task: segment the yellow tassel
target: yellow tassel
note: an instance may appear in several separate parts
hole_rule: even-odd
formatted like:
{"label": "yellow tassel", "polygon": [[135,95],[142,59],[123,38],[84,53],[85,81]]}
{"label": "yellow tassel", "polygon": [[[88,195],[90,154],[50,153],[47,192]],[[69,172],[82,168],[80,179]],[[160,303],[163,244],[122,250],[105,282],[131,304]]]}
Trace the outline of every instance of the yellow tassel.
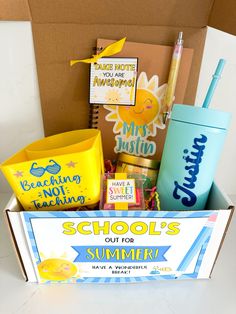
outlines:
{"label": "yellow tassel", "polygon": [[109,45],[105,48],[98,54],[92,56],[92,58],[75,60],[71,60],[70,62],[70,66],[72,66],[75,64],[80,62],[85,63],[96,63],[99,59],[103,57],[107,57],[111,56],[120,52],[123,48],[124,42],[125,44],[126,37],[124,37],[124,38],[116,42]]}

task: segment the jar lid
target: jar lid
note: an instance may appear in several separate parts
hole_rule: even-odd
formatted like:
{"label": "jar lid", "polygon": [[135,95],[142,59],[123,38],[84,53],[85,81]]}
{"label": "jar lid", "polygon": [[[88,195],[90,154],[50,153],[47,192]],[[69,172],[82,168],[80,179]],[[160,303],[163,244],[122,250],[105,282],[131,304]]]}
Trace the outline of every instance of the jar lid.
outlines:
{"label": "jar lid", "polygon": [[118,161],[122,161],[130,164],[139,166],[154,169],[158,169],[160,164],[160,162],[156,160],[152,160],[150,159],[137,156],[135,156],[123,153],[120,153],[118,156]]}

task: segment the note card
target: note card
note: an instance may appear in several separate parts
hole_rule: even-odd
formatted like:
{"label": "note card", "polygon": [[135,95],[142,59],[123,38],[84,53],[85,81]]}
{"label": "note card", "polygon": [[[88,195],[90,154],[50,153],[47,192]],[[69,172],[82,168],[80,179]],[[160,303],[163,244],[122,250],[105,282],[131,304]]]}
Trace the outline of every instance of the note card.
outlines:
{"label": "note card", "polygon": [[135,105],[136,87],[137,70],[138,62],[138,58],[100,58],[97,63],[92,63],[90,69],[90,95],[89,100],[90,104],[99,104],[103,105],[107,104],[116,105],[127,105],[125,106]]}

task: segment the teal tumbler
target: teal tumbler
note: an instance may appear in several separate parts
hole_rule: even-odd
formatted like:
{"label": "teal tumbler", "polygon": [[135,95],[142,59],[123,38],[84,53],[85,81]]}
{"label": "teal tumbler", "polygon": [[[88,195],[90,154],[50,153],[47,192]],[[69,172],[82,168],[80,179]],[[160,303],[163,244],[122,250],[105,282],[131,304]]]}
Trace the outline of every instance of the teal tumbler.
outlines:
{"label": "teal tumbler", "polygon": [[231,114],[226,112],[200,107],[184,105],[174,105],[165,142],[157,185],[157,189],[160,199],[161,210],[200,210],[204,209],[207,201],[209,192],[213,181],[217,165],[223,146],[230,120]]}

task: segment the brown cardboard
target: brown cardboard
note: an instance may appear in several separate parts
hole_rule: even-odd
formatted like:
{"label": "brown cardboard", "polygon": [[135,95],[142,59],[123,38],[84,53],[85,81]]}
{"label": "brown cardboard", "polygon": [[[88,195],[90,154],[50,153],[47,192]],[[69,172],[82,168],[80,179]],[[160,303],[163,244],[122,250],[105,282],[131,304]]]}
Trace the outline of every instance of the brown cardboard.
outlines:
{"label": "brown cardboard", "polygon": [[7,20],[26,21],[31,20],[31,14],[29,8],[28,1],[26,0],[0,0],[0,20]]}
{"label": "brown cardboard", "polygon": [[45,135],[51,135],[60,132],[87,127],[89,107],[88,102],[88,93],[89,67],[83,64],[70,68],[68,60],[89,57],[92,53],[92,49],[96,44],[96,39],[100,37],[111,39],[119,39],[126,36],[129,41],[158,44],[169,44],[174,42],[179,31],[183,29],[185,36],[185,47],[190,47],[194,49],[194,54],[190,76],[186,95],[184,99],[185,103],[193,103],[194,101],[202,55],[204,45],[205,29],[187,28],[179,28],[155,26],[135,26],[131,25],[121,26],[92,25],[66,24],[33,24],[33,30],[35,38],[35,47],[42,107],[44,121]]}
{"label": "brown cardboard", "polygon": [[207,25],[210,12],[214,1],[212,0],[167,0],[149,0],[145,1],[135,0],[125,1],[127,0],[116,1],[102,0],[98,1],[90,0],[67,0],[63,1],[53,0],[29,0],[30,7],[32,15],[32,19],[34,23],[66,23],[89,24],[132,25],[184,26],[198,27],[202,27]]}
{"label": "brown cardboard", "polygon": [[[170,5],[170,10],[165,9],[166,1],[149,1],[145,3],[135,0],[123,4],[104,0],[97,3],[93,1],[86,1],[86,7],[82,5],[82,1],[40,1],[40,6],[36,0],[29,1],[32,15],[34,40],[43,115],[45,135],[50,135],[61,132],[88,127],[89,114],[88,95],[88,66],[81,64],[75,68],[69,68],[69,60],[89,57],[93,53],[92,49],[99,37],[116,40],[126,36],[128,41],[159,44],[173,45],[179,30],[184,30],[185,47],[190,47],[194,49],[194,57],[187,91],[184,102],[193,104],[195,96],[202,54],[204,45],[205,30],[200,28],[206,25],[211,7],[212,1],[202,1],[200,5],[198,0],[190,1],[186,0],[179,1],[177,8],[174,0]],[[195,12],[194,17],[184,13],[184,8]],[[191,25],[192,27],[155,26],[160,25]],[[176,18],[173,20],[173,11]]]}
{"label": "brown cardboard", "polygon": [[236,17],[236,1],[234,0],[229,0],[225,1],[221,0],[215,0],[214,5],[211,12],[208,24],[213,27],[224,31],[232,34],[236,35],[236,25],[235,21]]}
{"label": "brown cardboard", "polygon": [[166,0],[151,0],[145,1],[133,0],[127,1],[89,0],[85,2],[81,0],[67,0],[63,1],[53,0],[0,0],[0,18],[7,20],[32,20],[33,33],[43,115],[45,135],[50,135],[65,131],[88,127],[88,115],[89,111],[88,98],[88,69],[86,65],[81,65],[76,68],[70,68],[68,60],[89,57],[93,52],[91,48],[95,46],[97,38],[117,39],[126,36],[128,41],[158,44],[173,45],[179,31],[184,31],[184,47],[194,48],[194,56],[187,90],[184,101],[189,104],[194,102],[206,31],[203,27],[208,25],[210,16],[210,25],[228,30],[234,26],[233,19],[235,15],[231,9],[235,8],[235,0],[229,0],[226,4],[219,0],[170,0],[167,5]]}

